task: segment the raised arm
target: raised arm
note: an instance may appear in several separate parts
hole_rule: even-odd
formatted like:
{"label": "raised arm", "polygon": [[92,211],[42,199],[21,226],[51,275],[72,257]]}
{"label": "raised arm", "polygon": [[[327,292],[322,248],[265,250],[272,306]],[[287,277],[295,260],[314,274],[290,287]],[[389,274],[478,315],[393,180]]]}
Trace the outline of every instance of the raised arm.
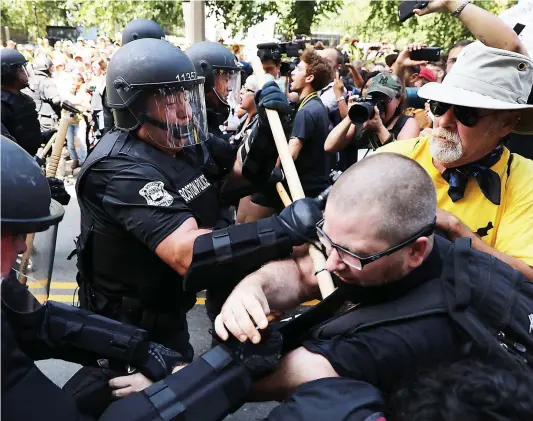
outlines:
{"label": "raised arm", "polygon": [[[512,28],[506,25],[501,19],[487,11],[469,2],[459,14],[458,18],[473,35],[481,42],[490,47],[502,49],[528,55],[527,51]],[[428,6],[422,10],[416,9],[415,12],[418,16],[423,16],[434,12],[451,13],[455,12],[462,4],[463,0],[430,0]]]}

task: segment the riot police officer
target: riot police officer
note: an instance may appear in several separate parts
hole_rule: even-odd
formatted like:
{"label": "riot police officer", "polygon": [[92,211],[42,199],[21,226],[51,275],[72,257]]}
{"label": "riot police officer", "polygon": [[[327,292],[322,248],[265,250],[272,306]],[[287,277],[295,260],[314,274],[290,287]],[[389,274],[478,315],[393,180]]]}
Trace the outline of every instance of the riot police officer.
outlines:
{"label": "riot police officer", "polygon": [[[148,341],[146,332],[87,312],[80,309],[51,301],[41,305],[25,286],[9,275],[15,265],[18,254],[24,252],[26,247],[26,237],[31,234],[35,242],[39,241],[39,255],[55,251],[55,237],[47,235],[48,231],[55,229],[64,216],[63,206],[52,200],[47,180],[32,157],[13,141],[1,135],[1,257],[2,389],[2,420],[32,420],[41,418],[72,421],[80,419],[72,399],[64,393],[35,366],[34,361],[39,359],[58,358],[82,364],[97,364],[97,360],[103,358],[122,366],[125,374],[127,364],[135,367],[146,376],[157,381],[167,376],[175,365],[184,360],[180,354]],[[43,273],[51,273],[51,268],[43,268]],[[28,395],[33,400],[28,406]]]}
{"label": "riot police officer", "polygon": [[34,156],[43,141],[34,100],[27,95],[21,92],[24,88],[28,87],[28,74],[25,68],[27,61],[21,53],[13,49],[5,48],[0,50],[1,72],[1,121],[7,130],[26,151]]}
{"label": "riot police officer", "polygon": [[[201,147],[208,137],[203,89],[204,78],[198,76],[191,61],[180,49],[165,41],[154,39],[141,39],[130,42],[117,51],[110,62],[107,75],[107,104],[112,108],[117,129],[106,134],[94,149],[79,175],[76,187],[81,213],[81,232],[77,245],[81,305],[100,314],[134,324],[148,331],[152,339],[176,350],[191,360],[193,351],[190,345],[185,314],[195,304],[195,293],[217,283],[234,283],[266,261],[291,253],[293,245],[305,242],[307,229],[320,211],[314,203],[301,203],[267,220],[211,231],[218,224],[220,211],[216,186],[204,172],[205,150]],[[262,107],[273,108],[285,98],[278,88],[264,95],[258,93]],[[216,262],[216,274],[211,268]]]}
{"label": "riot police officer", "polygon": [[[123,46],[132,41],[139,39],[149,38],[160,39],[165,39],[165,33],[161,26],[152,20],[144,19],[136,19],[129,22],[124,28],[122,35],[122,44]],[[105,87],[102,95],[103,99],[103,129],[101,130],[102,136],[114,127],[114,120],[112,112],[108,106],[106,100],[106,90]]]}
{"label": "riot police officer", "polygon": [[238,103],[239,99],[240,83],[240,69],[234,56],[230,50],[217,42],[204,41],[192,45],[186,52],[193,63],[198,75],[205,78],[205,82],[204,86],[205,92],[207,111],[208,128],[210,133],[218,137],[225,137],[219,127],[229,118],[231,106],[235,107]]}
{"label": "riot police officer", "polygon": [[34,101],[38,115],[40,125],[42,131],[57,129],[58,118],[60,117],[61,106],[61,98],[56,84],[54,80],[51,76],[52,60],[42,53],[32,63],[34,74],[29,80],[29,86],[26,92]]}

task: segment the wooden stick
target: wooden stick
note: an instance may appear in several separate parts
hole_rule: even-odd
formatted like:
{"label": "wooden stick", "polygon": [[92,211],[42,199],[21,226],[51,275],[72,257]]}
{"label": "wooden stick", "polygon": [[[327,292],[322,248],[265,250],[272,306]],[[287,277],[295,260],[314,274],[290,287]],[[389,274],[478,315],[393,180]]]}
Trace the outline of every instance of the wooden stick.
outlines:
{"label": "wooden stick", "polygon": [[49,164],[46,169],[46,178],[55,177],[63,148],[68,128],[71,122],[70,113],[66,111],[62,111],[62,113],[59,126],[54,143],[54,147],[51,155]]}
{"label": "wooden stick", "polygon": [[33,245],[35,233],[29,233],[26,238],[26,250],[22,256],[21,261],[19,268],[19,275],[18,279],[21,284],[26,285],[27,281],[27,276],[26,276],[29,260],[33,249]]}
{"label": "wooden stick", "polygon": [[292,201],[288,193],[281,182],[277,182],[279,183],[276,183],[276,189],[285,207],[291,205]]}
{"label": "wooden stick", "polygon": [[52,146],[54,144],[57,137],[57,133],[58,132],[54,133],[45,146],[39,155],[40,158],[43,158],[48,152],[48,151]]}
{"label": "wooden stick", "polygon": [[[266,109],[266,113],[273,135],[276,146],[291,195],[293,200],[297,200],[305,197],[305,195],[293,160],[289,150],[287,140],[277,111]],[[326,261],[321,252],[313,247],[309,247],[309,253],[313,261],[314,267],[322,297],[324,298],[333,292],[335,289],[330,273],[326,270]],[[254,72],[261,87],[265,84],[265,74],[259,58],[252,61]]]}

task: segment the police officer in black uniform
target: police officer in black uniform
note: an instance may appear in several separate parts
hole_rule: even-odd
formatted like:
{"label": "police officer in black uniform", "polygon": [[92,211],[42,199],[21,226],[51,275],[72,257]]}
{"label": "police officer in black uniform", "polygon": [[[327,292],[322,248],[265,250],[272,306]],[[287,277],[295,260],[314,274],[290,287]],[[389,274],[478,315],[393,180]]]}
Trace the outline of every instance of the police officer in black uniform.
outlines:
{"label": "police officer in black uniform", "polygon": [[24,88],[28,87],[28,74],[25,68],[27,61],[21,53],[13,49],[5,48],[0,50],[1,72],[1,121],[7,130],[26,151],[32,155],[35,155],[43,140],[34,101],[31,97],[21,92]]}
{"label": "police officer in black uniform", "polygon": [[[81,212],[81,232],[77,246],[81,306],[103,315],[139,326],[148,331],[152,339],[178,351],[188,359],[192,359],[193,351],[190,345],[185,314],[195,303],[195,293],[216,283],[237,282],[242,274],[260,266],[264,262],[290,253],[293,245],[304,243],[309,213],[321,213],[315,202],[302,202],[267,220],[211,232],[219,220],[218,193],[214,184],[204,172],[205,150],[201,147],[208,137],[203,89],[204,78],[198,76],[191,61],[180,49],[163,40],[141,39],[130,42],[115,53],[108,68],[107,79],[108,104],[113,110],[117,130],[107,133],[94,149],[81,171],[76,186]],[[279,89],[265,97],[259,94],[265,107],[276,108],[276,103],[285,100]],[[211,266],[216,261],[217,266],[214,274]]]}
{"label": "police officer in black uniform", "polygon": [[[146,19],[137,19],[129,22],[124,28],[122,35],[122,44],[123,46],[132,41],[139,39],[149,38],[160,39],[165,39],[165,32],[156,22]],[[111,108],[107,105],[106,98],[106,90],[105,87],[102,95],[103,101],[102,105],[103,107],[104,128],[101,130],[102,136],[109,131],[113,129],[114,125],[114,119]]]}
{"label": "police officer in black uniform", "polygon": [[220,129],[220,127],[228,118],[230,114],[230,101],[235,105],[238,103],[238,98],[240,87],[240,68],[237,63],[235,57],[229,49],[217,42],[204,41],[192,45],[186,52],[188,56],[194,64],[197,74],[205,78],[205,83],[204,85],[207,111],[208,127],[210,133],[218,137],[225,138],[230,137],[224,135]]}
{"label": "police officer in black uniform", "polygon": [[[9,275],[19,253],[25,252],[26,236],[31,233],[37,233],[35,238],[60,222],[64,214],[63,206],[52,200],[47,180],[32,157],[13,141],[1,135],[1,248],[2,263],[1,267],[2,379],[2,407],[1,416],[3,420],[34,420],[44,417],[53,420],[81,420],[71,398],[43,374],[33,361],[50,358],[58,358],[82,364],[97,364],[98,359],[106,359],[122,366],[124,373],[127,365],[133,366],[146,376],[154,380],[160,380],[169,374],[174,366],[182,362],[183,358],[179,353],[150,342],[145,331],[60,303],[48,301],[42,306],[34,297],[17,279]],[[46,253],[45,244],[53,253],[55,240],[45,243],[41,242],[39,253]]]}
{"label": "police officer in black uniform", "polygon": [[58,121],[61,109],[61,98],[56,84],[51,75],[52,60],[42,53],[32,63],[34,74],[29,80],[29,87],[24,91],[34,100],[42,132],[43,131],[57,129]]}

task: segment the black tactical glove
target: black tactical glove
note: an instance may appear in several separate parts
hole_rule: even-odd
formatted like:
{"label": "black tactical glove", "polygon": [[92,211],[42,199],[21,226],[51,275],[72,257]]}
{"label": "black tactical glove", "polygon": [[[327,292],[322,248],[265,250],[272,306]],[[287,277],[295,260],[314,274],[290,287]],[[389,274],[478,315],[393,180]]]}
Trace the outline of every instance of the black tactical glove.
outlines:
{"label": "black tactical glove", "polygon": [[64,185],[63,181],[56,178],[47,178],[51,192],[51,197],[58,202],[64,206],[68,205],[71,197],[66,191]]}
{"label": "black tactical glove", "polygon": [[184,356],[179,353],[154,342],[150,342],[148,350],[148,357],[144,365],[138,368],[141,373],[155,382],[164,378],[171,374],[174,367],[180,363],[186,362]]}
{"label": "black tactical glove", "polygon": [[269,127],[269,125],[265,109],[270,109],[275,110],[284,115],[290,113],[290,107],[285,96],[275,81],[270,81],[264,85],[262,89],[256,91],[254,96],[257,108],[259,123],[259,127]]}
{"label": "black tactical glove", "polygon": [[301,245],[317,238],[316,229],[316,224],[323,218],[322,211],[322,203],[316,199],[310,198],[305,198],[297,200],[283,210],[277,217],[280,222],[287,231],[294,246]]}
{"label": "black tactical glove", "polygon": [[230,337],[227,341],[223,342],[215,335],[215,340],[228,349],[232,354],[234,359],[241,362],[248,370],[254,380],[259,379],[274,371],[281,356],[283,341],[283,337],[281,333],[278,329],[269,328],[261,331],[261,342],[257,344],[247,341],[242,343],[234,337],[230,335]]}

